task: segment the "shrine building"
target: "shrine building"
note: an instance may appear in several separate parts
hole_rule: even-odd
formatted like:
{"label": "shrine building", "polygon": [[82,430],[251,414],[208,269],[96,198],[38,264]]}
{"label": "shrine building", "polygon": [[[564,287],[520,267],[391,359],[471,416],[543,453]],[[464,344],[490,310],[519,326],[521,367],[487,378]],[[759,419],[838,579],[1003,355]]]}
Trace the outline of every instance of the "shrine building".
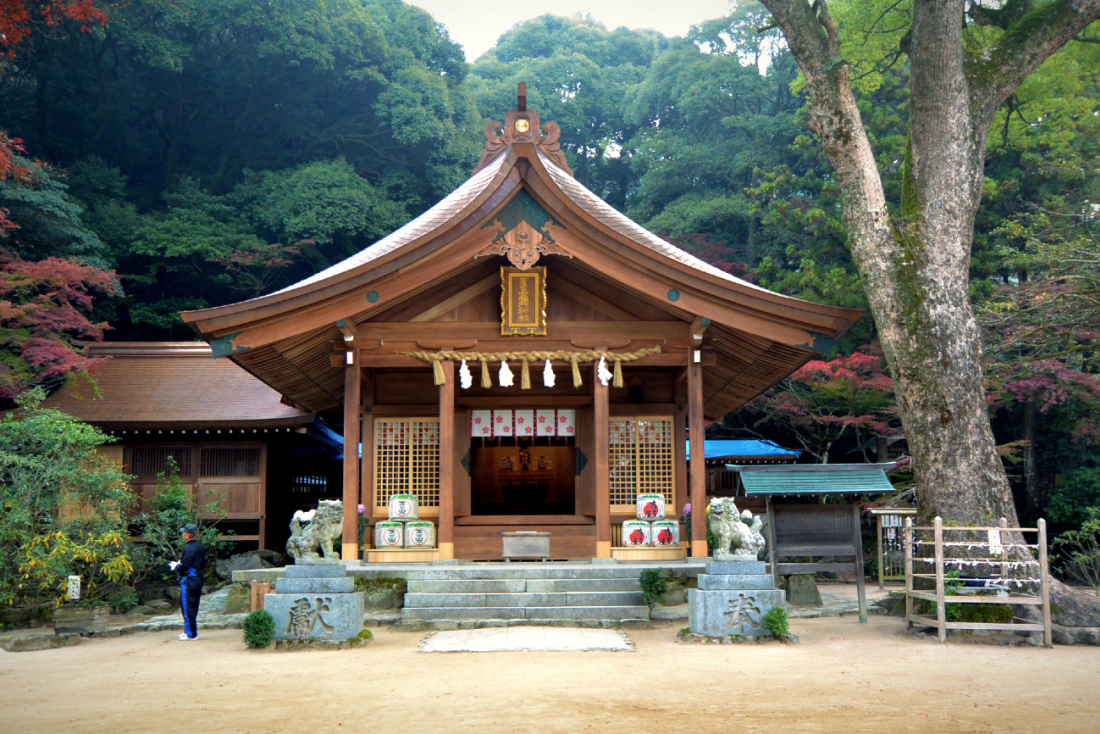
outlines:
{"label": "shrine building", "polygon": [[343,413],[343,558],[359,559],[357,504],[365,505],[370,524],[385,520],[394,494],[414,494],[421,517],[435,524],[436,548],[387,552],[365,547],[367,561],[500,560],[503,532],[536,531],[550,534],[550,558],[667,560],[706,554],[705,522],[692,523],[693,536],[673,548],[623,548],[620,525],[635,516],[638,493],[662,494],[673,519],[687,502],[701,509],[707,500],[703,426],[735,409],[833,345],[862,312],[805,302],[766,290],[701,261],[634,223],[575,180],[560,147],[558,126],[526,108],[522,84],[518,104],[504,119],[485,126],[485,150],[471,178],[423,214],[356,255],[279,292],[239,303],[182,314],[184,320],[211,345],[214,357],[233,361],[306,413]]}

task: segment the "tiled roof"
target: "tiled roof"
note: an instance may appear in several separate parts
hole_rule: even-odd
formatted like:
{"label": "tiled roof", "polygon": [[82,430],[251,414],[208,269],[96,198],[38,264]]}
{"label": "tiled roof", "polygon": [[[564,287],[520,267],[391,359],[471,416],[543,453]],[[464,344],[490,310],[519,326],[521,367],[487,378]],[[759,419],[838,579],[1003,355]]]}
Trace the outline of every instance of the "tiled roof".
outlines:
{"label": "tiled roof", "polygon": [[110,356],[94,374],[99,395],[87,384],[81,383],[63,388],[49,397],[42,405],[104,427],[172,427],[187,428],[237,426],[259,427],[308,425],[314,420],[313,414],[284,404],[280,394],[231,361],[213,359],[209,345],[197,343],[103,343],[86,346],[89,356]]}

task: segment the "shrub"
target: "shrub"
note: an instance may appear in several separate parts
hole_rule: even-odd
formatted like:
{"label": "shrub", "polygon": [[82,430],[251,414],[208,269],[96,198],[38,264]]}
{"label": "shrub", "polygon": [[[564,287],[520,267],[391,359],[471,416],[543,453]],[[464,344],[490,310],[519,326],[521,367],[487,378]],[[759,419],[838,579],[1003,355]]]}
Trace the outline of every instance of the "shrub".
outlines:
{"label": "shrub", "polygon": [[780,639],[786,639],[790,637],[789,621],[784,606],[775,606],[768,610],[763,617],[762,622],[763,627],[767,630],[774,636]]}
{"label": "shrub", "polygon": [[664,569],[658,568],[656,569],[647,569],[642,571],[640,577],[640,582],[646,603],[651,607],[668,590],[668,586],[662,575]]}
{"label": "shrub", "polygon": [[268,648],[274,639],[275,629],[274,620],[270,612],[263,610],[258,610],[249,614],[242,623],[244,642],[249,648],[259,649]]}
{"label": "shrub", "polygon": [[1092,586],[1097,595],[1100,595],[1100,507],[1087,508],[1087,518],[1078,530],[1072,530],[1061,534],[1052,544],[1061,554],[1064,559],[1063,571],[1073,577]]}

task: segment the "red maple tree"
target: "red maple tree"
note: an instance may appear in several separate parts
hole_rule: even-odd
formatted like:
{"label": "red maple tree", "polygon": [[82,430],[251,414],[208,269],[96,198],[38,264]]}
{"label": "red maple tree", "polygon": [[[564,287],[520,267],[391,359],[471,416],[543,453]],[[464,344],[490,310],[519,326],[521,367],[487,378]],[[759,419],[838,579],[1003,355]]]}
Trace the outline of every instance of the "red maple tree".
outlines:
{"label": "red maple tree", "polygon": [[37,30],[44,31],[57,26],[68,20],[80,23],[80,31],[89,32],[94,25],[106,25],[108,17],[105,11],[95,5],[94,0],[0,0],[0,53],[11,56],[16,46],[25,40]]}
{"label": "red maple tree", "polygon": [[35,262],[26,261],[16,256],[0,251],[0,349],[9,356],[0,363],[0,398],[12,398],[35,384],[55,384],[74,374],[90,374],[103,359],[87,357],[74,350],[73,339],[101,340],[108,327],[106,323],[95,323],[90,320],[95,293],[115,295],[121,291],[115,273],[55,257]]}

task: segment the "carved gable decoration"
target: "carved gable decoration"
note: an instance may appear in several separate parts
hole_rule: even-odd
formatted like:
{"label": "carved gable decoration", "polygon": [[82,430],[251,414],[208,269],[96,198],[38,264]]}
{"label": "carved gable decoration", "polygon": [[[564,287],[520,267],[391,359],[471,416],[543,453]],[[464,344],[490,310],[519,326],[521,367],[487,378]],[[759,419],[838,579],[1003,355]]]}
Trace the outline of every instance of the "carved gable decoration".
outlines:
{"label": "carved gable decoration", "polygon": [[507,232],[502,237],[479,252],[476,257],[491,255],[505,255],[518,270],[525,271],[531,268],[539,259],[542,254],[555,254],[573,257],[524,220]]}
{"label": "carved gable decoration", "polygon": [[478,172],[510,145],[514,143],[534,143],[552,162],[572,176],[574,171],[568,166],[560,145],[561,128],[554,122],[546,122],[544,136],[540,129],[539,114],[533,111],[513,109],[507,114],[504,126],[494,120],[487,123],[483,131],[486,141],[484,151],[473,173]]}
{"label": "carved gable decoration", "polygon": [[553,241],[549,234],[548,224],[559,224],[526,190],[522,190],[505,205],[492,220],[482,228],[496,227],[499,232],[492,243],[477,253],[474,258],[492,255],[505,255],[518,270],[527,270],[538,262],[541,255],[559,255],[573,257]]}

